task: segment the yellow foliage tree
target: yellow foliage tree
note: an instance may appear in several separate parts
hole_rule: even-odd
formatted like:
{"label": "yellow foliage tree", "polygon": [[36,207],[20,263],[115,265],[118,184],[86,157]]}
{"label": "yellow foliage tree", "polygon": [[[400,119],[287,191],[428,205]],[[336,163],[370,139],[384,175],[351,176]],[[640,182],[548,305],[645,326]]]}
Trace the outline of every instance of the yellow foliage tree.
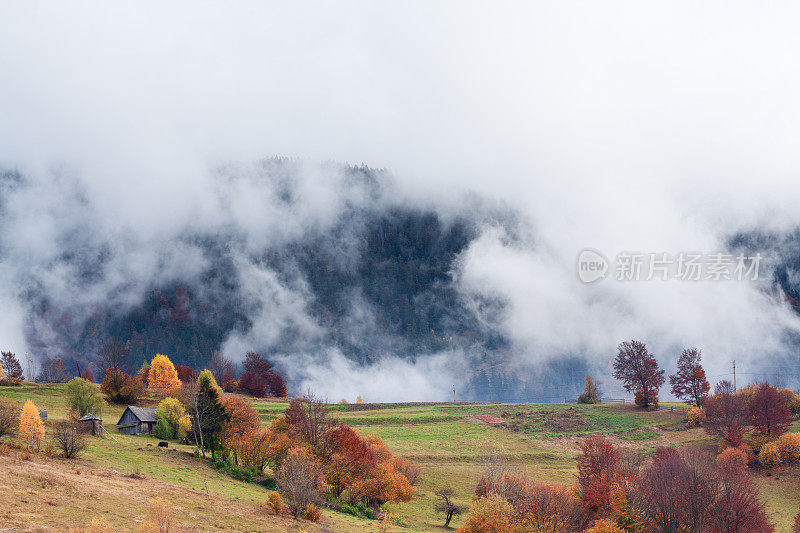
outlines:
{"label": "yellow foliage tree", "polygon": [[43,423],[41,419],[37,408],[31,400],[27,400],[21,412],[19,428],[19,435],[21,440],[29,446],[31,450],[39,447],[43,441],[45,432]]}
{"label": "yellow foliage tree", "polygon": [[160,393],[165,393],[180,388],[181,384],[176,370],[173,364],[167,356],[162,354],[158,354],[152,359],[148,373],[148,386]]}
{"label": "yellow foliage tree", "polygon": [[1,363],[0,365],[0,378],[4,377],[5,374]]}
{"label": "yellow foliage tree", "polygon": [[364,404],[365,402],[361,396],[359,395],[356,400],[356,404]]}
{"label": "yellow foliage tree", "polygon": [[169,423],[173,430],[176,438],[183,438],[187,433],[191,427],[191,421],[189,416],[186,412],[184,405],[177,399],[172,397],[167,397],[160,402],[155,412],[156,419],[164,418]]}

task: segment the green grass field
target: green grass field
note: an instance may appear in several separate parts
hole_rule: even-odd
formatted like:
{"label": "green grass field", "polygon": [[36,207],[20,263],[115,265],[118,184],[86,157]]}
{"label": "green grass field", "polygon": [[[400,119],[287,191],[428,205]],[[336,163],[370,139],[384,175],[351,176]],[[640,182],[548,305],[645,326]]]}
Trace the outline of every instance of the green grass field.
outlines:
{"label": "green grass field", "polygon": [[[436,490],[448,484],[454,489],[457,503],[469,506],[475,485],[483,469],[483,458],[490,454],[502,454],[534,480],[571,485],[575,480],[575,460],[581,440],[588,434],[599,432],[609,435],[621,445],[651,453],[658,445],[679,446],[689,443],[713,448],[713,443],[701,429],[684,429],[684,412],[664,410],[643,413],[629,404],[578,405],[574,404],[414,404],[333,405],[334,416],[361,434],[380,436],[395,453],[418,463],[422,472],[415,497],[411,502],[388,506],[400,519],[395,531],[442,531],[442,517],[433,512]],[[255,485],[236,481],[193,458],[191,447],[171,444],[169,449],[158,448],[156,438],[118,435],[114,424],[123,411],[122,407],[109,405],[103,410],[107,428],[117,440],[94,437],[81,462],[90,467],[104,468],[124,475],[136,472],[167,487],[186,489],[191,494],[254,509],[264,500],[266,490]],[[756,469],[753,473],[779,531],[789,531],[791,519],[800,507],[800,468],[786,468],[770,473]],[[30,398],[42,409],[47,409],[51,421],[66,416],[67,409],[62,385],[27,385],[0,388],[0,396],[12,398],[20,404]],[[325,511],[325,521],[335,531],[377,531],[377,523]],[[252,400],[264,424],[281,415],[288,402],[275,400]],[[263,525],[253,526],[246,511],[232,516],[229,528],[240,530],[270,530]],[[202,526],[208,518],[199,511],[187,515],[188,523]],[[458,527],[464,519],[457,517],[451,525]]]}

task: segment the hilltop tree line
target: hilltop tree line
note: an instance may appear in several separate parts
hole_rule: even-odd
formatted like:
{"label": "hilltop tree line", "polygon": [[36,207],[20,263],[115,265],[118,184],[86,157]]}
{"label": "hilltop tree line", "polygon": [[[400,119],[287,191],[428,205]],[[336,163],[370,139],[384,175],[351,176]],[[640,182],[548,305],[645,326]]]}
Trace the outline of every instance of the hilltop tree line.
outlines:
{"label": "hilltop tree line", "polygon": [[[129,372],[131,365],[131,343],[112,338],[105,341],[98,351],[98,362],[96,366],[103,369],[102,389],[111,402],[120,404],[133,403],[149,388],[160,392],[167,382],[173,384],[172,376],[164,374],[165,356],[159,354],[150,362],[145,361],[137,372]],[[217,352],[212,355],[208,366],[218,382],[222,383],[226,392],[243,392],[256,397],[286,397],[288,392],[283,376],[260,354],[253,352],[246,353],[242,373],[238,374],[232,361]],[[35,378],[36,382],[63,383],[69,381],[74,374],[67,371],[62,358],[47,358],[42,362],[40,371]],[[21,364],[13,352],[3,352],[0,356],[0,385],[18,385],[25,380]],[[170,359],[169,367],[175,369],[177,382],[190,382],[197,379],[199,373],[188,365],[173,366]],[[95,378],[90,369],[84,368],[78,377],[94,382]]]}

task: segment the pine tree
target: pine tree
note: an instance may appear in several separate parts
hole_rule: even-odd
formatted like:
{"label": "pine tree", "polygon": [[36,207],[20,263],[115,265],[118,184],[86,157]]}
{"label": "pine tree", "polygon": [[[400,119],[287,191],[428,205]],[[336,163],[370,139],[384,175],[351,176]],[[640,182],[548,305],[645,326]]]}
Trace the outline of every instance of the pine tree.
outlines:
{"label": "pine tree", "polygon": [[196,443],[202,450],[205,458],[205,450],[213,451],[219,449],[219,443],[222,426],[229,418],[221,402],[222,392],[211,372],[206,369],[199,376],[190,408],[190,414],[192,421],[192,431]]}

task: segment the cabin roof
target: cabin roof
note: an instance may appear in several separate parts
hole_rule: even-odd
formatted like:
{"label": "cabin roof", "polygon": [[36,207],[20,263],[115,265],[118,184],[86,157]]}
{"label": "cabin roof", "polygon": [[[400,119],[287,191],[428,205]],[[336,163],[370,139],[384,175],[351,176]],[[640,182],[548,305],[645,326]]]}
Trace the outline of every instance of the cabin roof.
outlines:
{"label": "cabin roof", "polygon": [[[139,421],[144,422],[149,422],[156,423],[155,409],[151,408],[132,406],[128,406],[126,410],[130,410]],[[120,421],[123,419],[121,417]]]}
{"label": "cabin roof", "polygon": [[92,413],[87,413],[78,420],[81,421],[86,421],[95,420],[102,421],[103,419],[97,416]]}

